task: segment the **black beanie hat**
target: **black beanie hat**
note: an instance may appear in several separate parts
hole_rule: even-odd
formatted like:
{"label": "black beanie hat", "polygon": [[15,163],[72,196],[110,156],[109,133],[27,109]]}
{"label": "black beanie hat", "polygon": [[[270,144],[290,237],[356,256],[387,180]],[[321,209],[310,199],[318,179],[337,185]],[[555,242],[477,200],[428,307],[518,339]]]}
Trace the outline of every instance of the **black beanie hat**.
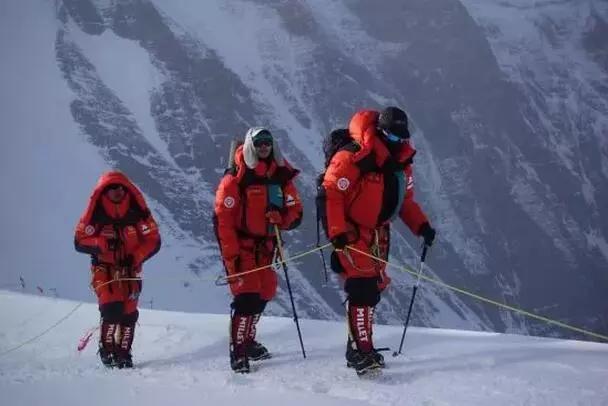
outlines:
{"label": "black beanie hat", "polygon": [[396,107],[391,107],[386,108],[380,112],[378,123],[378,128],[387,132],[405,139],[410,138],[410,133],[408,127],[408,118],[406,113],[402,110]]}

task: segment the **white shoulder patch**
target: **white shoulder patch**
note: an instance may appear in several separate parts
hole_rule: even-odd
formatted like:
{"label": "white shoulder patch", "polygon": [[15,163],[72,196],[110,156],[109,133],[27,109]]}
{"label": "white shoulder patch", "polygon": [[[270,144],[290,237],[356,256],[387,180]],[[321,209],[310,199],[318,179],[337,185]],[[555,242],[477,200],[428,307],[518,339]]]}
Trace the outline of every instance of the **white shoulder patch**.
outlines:
{"label": "white shoulder patch", "polygon": [[347,178],[343,177],[343,178],[338,179],[337,184],[338,189],[342,191],[345,191],[350,186],[350,182]]}
{"label": "white shoulder patch", "polygon": [[224,206],[229,209],[233,208],[235,204],[235,200],[233,197],[229,196],[227,196],[224,200]]}

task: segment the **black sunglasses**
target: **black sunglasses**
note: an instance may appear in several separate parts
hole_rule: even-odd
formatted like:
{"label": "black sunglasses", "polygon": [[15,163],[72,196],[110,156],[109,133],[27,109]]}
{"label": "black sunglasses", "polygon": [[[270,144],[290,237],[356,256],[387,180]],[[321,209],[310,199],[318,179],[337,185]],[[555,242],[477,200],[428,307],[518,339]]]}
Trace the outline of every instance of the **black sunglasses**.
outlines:
{"label": "black sunglasses", "polygon": [[253,142],[254,147],[259,148],[257,147],[268,146],[272,146],[272,140],[265,139],[261,139]]}

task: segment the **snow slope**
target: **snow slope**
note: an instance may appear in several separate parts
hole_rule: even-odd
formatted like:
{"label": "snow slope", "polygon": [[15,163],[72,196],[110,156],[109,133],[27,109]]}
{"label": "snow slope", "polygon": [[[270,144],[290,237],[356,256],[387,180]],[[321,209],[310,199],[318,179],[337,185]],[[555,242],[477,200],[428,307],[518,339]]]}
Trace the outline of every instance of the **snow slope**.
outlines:
{"label": "snow slope", "polygon": [[[73,251],[72,230],[98,175],[113,166],[126,172],[143,190],[162,230],[163,248],[146,266],[146,285],[141,303],[161,309],[215,313],[226,311],[230,299],[227,289],[213,286],[213,279],[223,273],[211,220],[213,192],[224,169],[229,140],[253,125],[267,125],[279,139],[288,159],[303,172],[297,181],[307,211],[301,227],[285,235],[289,255],[310,249],[315,240],[314,178],[321,166],[321,136],[337,126],[343,126],[356,109],[391,104],[406,106],[416,125],[416,196],[439,234],[424,272],[458,287],[607,335],[608,237],[608,146],[605,135],[608,128],[608,67],[604,62],[608,9],[602,0],[553,1],[495,0],[386,0],[381,7],[370,1],[318,1],[271,2],[262,0],[204,1],[29,0],[0,2],[0,222],[0,288],[18,289],[21,275],[32,293],[38,286],[64,299],[95,300],[88,287],[88,258]],[[412,324],[555,336],[569,333],[506,313],[425,283]],[[343,318],[343,292],[335,277],[326,284],[317,254],[290,263],[295,299],[304,317],[334,320]],[[412,276],[391,271],[393,282],[376,313],[381,322],[397,324],[410,298]],[[419,240],[401,226],[394,228],[391,262],[416,266]],[[289,314],[289,301],[283,288],[267,310],[278,317]]]}
{"label": "snow slope", "polygon": [[[406,339],[405,355],[397,358],[387,356],[388,366],[383,375],[373,380],[362,380],[344,366],[344,325],[336,322],[301,320],[308,359],[302,359],[293,322],[285,318],[266,317],[260,324],[259,337],[275,354],[275,358],[256,365],[255,373],[245,376],[235,376],[229,369],[227,359],[227,316],[142,310],[133,353],[138,368],[130,371],[106,370],[97,361],[94,341],[79,355],[76,350],[77,339],[97,321],[96,306],[84,304],[62,323],[37,340],[9,354],[5,352],[33,337],[72,311],[79,302],[24,295],[0,290],[0,378],[0,392],[7,404],[31,405],[46,404],[76,405],[129,404],[206,404],[323,405],[510,405],[608,405],[608,345],[603,344],[451,330],[411,328]],[[376,346],[394,345],[399,342],[401,330],[397,327],[381,326],[376,329]]]}

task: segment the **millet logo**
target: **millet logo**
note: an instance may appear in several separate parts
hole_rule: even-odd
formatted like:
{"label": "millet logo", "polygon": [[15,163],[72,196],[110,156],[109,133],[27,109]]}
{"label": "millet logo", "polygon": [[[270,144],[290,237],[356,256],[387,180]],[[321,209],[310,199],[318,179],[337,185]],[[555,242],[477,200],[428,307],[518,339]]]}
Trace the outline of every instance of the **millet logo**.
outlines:
{"label": "millet logo", "polygon": [[357,308],[356,311],[357,312],[356,317],[356,327],[359,338],[360,341],[365,342],[369,341],[368,333],[366,327],[366,308]]}
{"label": "millet logo", "polygon": [[237,331],[236,338],[237,344],[242,344],[245,340],[245,333],[248,319],[245,317],[240,317],[238,326]]}

